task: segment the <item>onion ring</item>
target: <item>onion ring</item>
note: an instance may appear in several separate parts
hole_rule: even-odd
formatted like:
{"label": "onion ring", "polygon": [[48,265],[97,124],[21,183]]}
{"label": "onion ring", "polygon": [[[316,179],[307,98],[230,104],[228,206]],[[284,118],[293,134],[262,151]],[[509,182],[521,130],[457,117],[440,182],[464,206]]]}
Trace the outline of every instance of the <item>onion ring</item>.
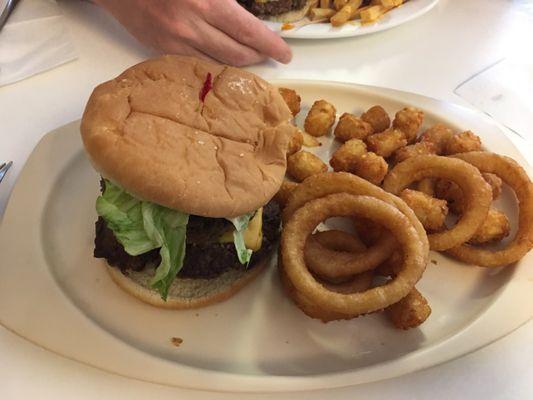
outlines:
{"label": "onion ring", "polygon": [[327,248],[329,250],[341,252],[362,252],[366,250],[366,246],[358,236],[339,230],[328,230],[315,233],[308,238],[306,246],[323,248]]}
{"label": "onion ring", "polygon": [[[278,256],[278,267],[282,284],[285,291],[297,306],[308,316],[326,322],[345,319],[346,320],[357,317],[357,315],[351,315],[325,310],[315,305],[299,293],[292,284],[285,273],[280,256]],[[352,280],[346,283],[339,285],[334,285],[328,284],[318,281],[328,289],[335,292],[348,294],[349,293],[363,292],[371,286],[374,274],[372,270],[367,272],[354,276]]]}
{"label": "onion ring", "polygon": [[[330,172],[312,176],[308,178],[296,188],[292,191],[290,199],[283,211],[282,216],[283,222],[287,223],[295,211],[311,200],[332,194],[341,192],[356,195],[364,195],[374,197],[394,206],[402,212],[410,221],[417,231],[419,236],[423,239],[424,246],[426,246],[425,253],[428,253],[429,249],[425,230],[416,216],[409,206],[399,198],[391,194],[363,179],[350,173],[342,172]],[[374,268],[391,255],[394,248],[389,248],[381,245],[377,250],[382,251],[383,257],[377,256],[366,258],[367,252],[373,251],[373,245],[367,251],[352,261],[352,266],[355,271],[369,270]],[[337,261],[332,258],[331,262]],[[358,262],[360,265],[353,265]]]}
{"label": "onion ring", "polygon": [[[343,277],[339,278],[334,275],[328,274],[323,276],[312,270],[309,266],[309,259],[319,257],[323,263],[330,265],[330,260],[326,258],[331,252],[335,257],[339,254],[359,253],[365,251],[366,247],[357,236],[338,230],[328,230],[314,233],[308,237],[304,250],[305,259],[309,269],[317,276],[322,284],[332,290],[344,293],[365,290],[369,287],[373,276],[373,272],[369,271],[347,277]],[[335,266],[329,268],[335,269]]]}
{"label": "onion ring", "polygon": [[388,277],[393,277],[400,271],[403,264],[403,256],[400,251],[396,250],[386,261],[378,266],[373,272],[377,275]]}
{"label": "onion ring", "polygon": [[324,281],[318,280],[323,286],[330,290],[334,292],[347,294],[351,293],[362,292],[370,288],[373,280],[374,275],[374,271],[367,271],[362,273],[354,275],[349,281],[341,283],[336,283],[336,284]]}
{"label": "onion ring", "polygon": [[358,236],[364,244],[368,247],[374,245],[377,241],[386,231],[380,226],[367,219],[363,218],[352,218],[352,222]]}
{"label": "onion ring", "polygon": [[[328,230],[314,233],[307,238],[306,244],[304,250],[304,254],[307,265],[310,259],[319,258],[321,263],[327,264],[329,267],[331,260],[327,256],[333,254],[334,258],[342,254],[359,253],[366,251],[366,247],[357,236],[338,230]],[[352,276],[346,277],[340,277],[333,274],[321,274],[317,271],[313,271],[315,275],[319,277],[322,283],[326,282],[334,284],[340,284],[349,281]],[[334,270],[336,266],[331,266],[330,268]]]}
{"label": "onion ring", "polygon": [[476,167],[482,172],[495,174],[511,187],[517,198],[519,206],[519,215],[518,230],[513,240],[503,249],[495,251],[488,249],[477,248],[469,245],[463,245],[450,249],[447,253],[461,261],[483,267],[498,267],[514,263],[524,257],[527,252],[533,248],[533,184],[524,169],[515,161],[511,158],[488,152],[471,152],[458,154],[453,156],[469,163]]}
{"label": "onion ring", "polygon": [[[288,220],[282,233],[281,246],[281,257],[284,272],[298,293],[317,307],[338,313],[355,316],[380,310],[399,301],[408,294],[422,275],[427,263],[428,255],[426,236],[420,236],[408,217],[396,208],[384,201],[368,196],[355,196],[344,192],[309,201],[295,212],[292,218]],[[316,281],[306,267],[304,257],[304,248],[307,238],[321,221],[333,216],[355,216],[368,218],[387,228],[396,239],[404,254],[404,264],[397,276],[386,284],[360,293],[343,294],[332,292]]]}
{"label": "onion ring", "polygon": [[298,292],[285,273],[281,257],[280,255],[278,258],[278,268],[282,285],[286,293],[290,297],[300,310],[304,312],[308,316],[312,318],[321,320],[323,322],[330,322],[330,321],[346,319],[346,320],[354,318],[355,316],[331,311],[320,308],[307,299]]}
{"label": "onion ring", "polygon": [[362,250],[356,251],[344,251],[333,249],[329,246],[324,246],[312,235],[308,238],[305,249],[305,259],[307,267],[313,272],[324,279],[335,282],[372,269],[386,260],[392,253],[397,246],[396,240],[389,232],[380,237],[376,243],[368,249],[364,246]]}
{"label": "onion ring", "polygon": [[443,178],[457,183],[465,195],[465,210],[455,226],[449,230],[428,235],[431,250],[447,250],[462,244],[469,240],[483,223],[492,202],[492,193],[490,185],[486,182],[478,169],[464,161],[459,159],[432,155],[422,155],[412,157],[396,165],[389,173],[382,184],[384,189],[394,194],[398,194],[412,183],[428,177],[434,177]]}

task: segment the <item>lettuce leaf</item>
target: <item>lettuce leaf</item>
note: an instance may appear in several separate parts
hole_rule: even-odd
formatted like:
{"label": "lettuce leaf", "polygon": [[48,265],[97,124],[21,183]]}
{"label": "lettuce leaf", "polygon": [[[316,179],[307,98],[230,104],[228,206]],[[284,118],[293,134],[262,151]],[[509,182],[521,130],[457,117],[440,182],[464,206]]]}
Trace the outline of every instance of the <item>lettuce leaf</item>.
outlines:
{"label": "lettuce leaf", "polygon": [[125,192],[119,187],[105,180],[105,190],[103,194],[97,198],[96,205],[97,213],[106,220],[107,225],[114,233],[117,239],[123,246],[126,252],[133,256],[145,253],[157,247],[148,237],[143,226],[141,202]]}
{"label": "lettuce leaf", "polygon": [[162,298],[166,300],[169,288],[182,266],[185,255],[186,229],[189,215],[181,212],[148,202],[142,201],[132,196],[116,185],[105,179],[105,188],[103,194],[97,198],[96,205],[97,213],[106,221],[107,225],[114,233],[117,239],[123,246],[126,252],[133,256],[145,253],[156,248],[160,248],[161,261],[151,282],[151,287],[159,292]]}
{"label": "lettuce leaf", "polygon": [[254,212],[237,217],[228,220],[234,225],[235,229],[233,233],[235,247],[240,263],[247,265],[250,261],[252,253],[252,250],[246,248],[244,240],[243,233],[246,230],[251,219],[254,216],[255,212]]}
{"label": "lettuce leaf", "polygon": [[186,231],[189,215],[157,205],[153,203],[142,202],[142,213],[145,231],[150,239],[160,247],[161,264],[157,267],[155,274],[150,283],[152,288],[158,291],[163,299],[166,300],[169,289],[178,272],[182,268],[185,255],[186,237]]}

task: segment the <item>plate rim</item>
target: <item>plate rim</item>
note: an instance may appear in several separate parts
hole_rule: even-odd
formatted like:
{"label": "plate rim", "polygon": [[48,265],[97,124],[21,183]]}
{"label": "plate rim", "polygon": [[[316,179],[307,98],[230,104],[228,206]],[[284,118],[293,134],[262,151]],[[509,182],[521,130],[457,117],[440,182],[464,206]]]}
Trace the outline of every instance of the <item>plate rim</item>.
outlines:
{"label": "plate rim", "polygon": [[[395,19],[383,24],[372,24],[363,28],[359,25],[352,27],[358,29],[346,29],[329,32],[309,32],[309,25],[293,31],[287,30],[281,30],[282,22],[264,21],[267,26],[283,38],[290,39],[315,40],[320,39],[334,39],[354,37],[369,35],[375,33],[384,31],[409,22],[422,16],[432,10],[438,4],[439,0],[419,0],[427,3],[422,5],[411,14],[401,19]],[[401,5],[401,7],[412,7],[412,2]],[[391,13],[394,13],[394,9]]]}

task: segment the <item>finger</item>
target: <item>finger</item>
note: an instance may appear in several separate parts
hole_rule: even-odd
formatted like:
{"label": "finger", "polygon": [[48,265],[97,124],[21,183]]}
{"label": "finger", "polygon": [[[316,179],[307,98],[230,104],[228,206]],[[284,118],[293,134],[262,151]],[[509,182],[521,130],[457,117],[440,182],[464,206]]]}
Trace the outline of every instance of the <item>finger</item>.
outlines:
{"label": "finger", "polygon": [[195,33],[192,37],[184,39],[191,46],[214,58],[223,63],[238,66],[242,66],[260,63],[266,59],[266,56],[251,48],[236,41],[225,33],[203,21],[200,21],[195,28]]}
{"label": "finger", "polygon": [[176,41],[171,40],[160,45],[157,48],[161,53],[166,54],[177,54],[189,56],[194,56],[208,61],[217,63],[217,60],[214,59],[200,50],[197,49],[189,45]]}
{"label": "finger", "polygon": [[292,53],[290,48],[285,41],[272,31],[261,21],[242,7],[235,1],[215,1],[205,17],[209,23],[218,28],[233,38],[265,55],[283,63],[288,63],[292,58]]}

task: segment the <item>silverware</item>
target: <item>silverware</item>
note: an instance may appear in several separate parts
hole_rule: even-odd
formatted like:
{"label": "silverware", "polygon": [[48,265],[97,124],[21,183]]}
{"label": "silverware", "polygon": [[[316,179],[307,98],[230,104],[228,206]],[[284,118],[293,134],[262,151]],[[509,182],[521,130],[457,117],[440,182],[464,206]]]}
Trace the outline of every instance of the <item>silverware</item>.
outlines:
{"label": "silverware", "polygon": [[2,30],[12,12],[15,8],[19,1],[20,0],[7,0],[3,9],[0,15],[0,31]]}
{"label": "silverware", "polygon": [[3,179],[9,169],[12,165],[13,163],[10,161],[6,163],[2,163],[0,166],[0,181],[1,183]]}

